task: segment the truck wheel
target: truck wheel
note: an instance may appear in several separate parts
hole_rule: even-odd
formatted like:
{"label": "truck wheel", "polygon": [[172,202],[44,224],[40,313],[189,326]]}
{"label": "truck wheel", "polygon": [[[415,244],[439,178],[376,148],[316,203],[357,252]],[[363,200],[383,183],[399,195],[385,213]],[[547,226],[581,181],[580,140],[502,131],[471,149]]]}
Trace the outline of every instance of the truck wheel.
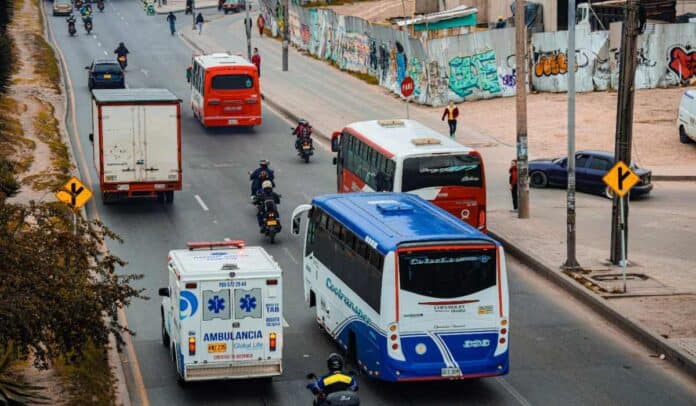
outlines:
{"label": "truck wheel", "polygon": [[164,318],[163,309],[161,309],[161,329],[162,343],[164,347],[168,348],[170,345],[170,337],[166,331]]}
{"label": "truck wheel", "polygon": [[688,136],[683,125],[679,127],[679,136],[680,142],[684,144],[688,144],[692,142],[690,138]]}
{"label": "truck wheel", "polygon": [[164,195],[167,204],[172,204],[174,199],[174,191],[166,191]]}

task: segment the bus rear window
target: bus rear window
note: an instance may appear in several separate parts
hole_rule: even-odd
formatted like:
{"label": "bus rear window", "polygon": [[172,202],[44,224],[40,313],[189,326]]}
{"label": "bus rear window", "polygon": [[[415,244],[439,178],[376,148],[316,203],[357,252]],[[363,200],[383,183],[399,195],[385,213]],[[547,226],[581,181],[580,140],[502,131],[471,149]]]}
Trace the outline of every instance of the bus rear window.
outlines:
{"label": "bus rear window", "polygon": [[447,186],[457,186],[482,187],[482,172],[480,159],[477,155],[461,154],[459,155],[438,155],[422,157],[417,157],[405,159],[403,163],[403,172],[402,191],[405,192],[428,187]]}
{"label": "bus rear window", "polygon": [[212,78],[212,88],[218,90],[238,90],[251,89],[253,86],[253,79],[250,75],[242,74],[227,74],[225,75],[217,75]]}
{"label": "bus rear window", "polygon": [[494,248],[486,249],[461,250],[407,251],[399,254],[399,274],[401,290],[433,298],[445,299],[462,297],[475,293],[496,285],[496,252]]}

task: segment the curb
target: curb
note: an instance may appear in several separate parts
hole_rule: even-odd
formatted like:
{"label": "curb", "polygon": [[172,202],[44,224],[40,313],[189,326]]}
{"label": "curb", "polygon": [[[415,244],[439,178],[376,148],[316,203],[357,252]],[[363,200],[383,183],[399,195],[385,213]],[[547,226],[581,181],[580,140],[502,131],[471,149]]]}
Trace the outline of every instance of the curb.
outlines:
{"label": "curb", "polygon": [[568,292],[575,298],[590,308],[596,313],[656,353],[664,354],[667,360],[675,366],[693,377],[696,377],[696,360],[688,355],[684,351],[673,346],[660,336],[651,332],[639,322],[630,319],[609,306],[604,300],[591,293],[560,272],[554,270],[554,268],[540,259],[526,252],[521,248],[511,243],[509,239],[500,235],[489,229],[489,234],[502,243],[508,253],[540,275]]}
{"label": "curb", "polygon": [[696,181],[696,175],[652,175],[651,179],[655,181],[668,181],[683,182]]}
{"label": "curb", "polygon": [[[39,3],[39,9],[43,16],[44,28],[44,33],[48,43],[53,49],[59,62],[59,67],[64,91],[63,98],[65,105],[64,117],[62,118],[67,134],[67,148],[69,149],[71,161],[79,175],[79,166],[76,160],[74,152],[70,134],[75,130],[71,129],[69,117],[73,107],[70,102],[71,98],[69,97],[73,90],[66,79],[68,70],[65,60],[56,43],[48,22],[43,4]],[[115,401],[118,406],[131,406],[131,401],[124,370],[117,351],[115,337],[111,333],[109,336],[109,344],[107,350],[108,363],[111,369],[115,381],[114,385]],[[84,218],[88,217],[86,211],[85,206],[80,210]]]}

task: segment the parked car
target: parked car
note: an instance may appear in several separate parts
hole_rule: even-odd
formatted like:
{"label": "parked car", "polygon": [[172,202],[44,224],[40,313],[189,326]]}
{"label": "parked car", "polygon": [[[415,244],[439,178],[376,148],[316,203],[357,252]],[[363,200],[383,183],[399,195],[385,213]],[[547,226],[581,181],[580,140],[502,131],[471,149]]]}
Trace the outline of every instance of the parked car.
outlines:
{"label": "parked car", "polygon": [[677,122],[680,142],[686,144],[696,141],[696,91],[692,90],[687,90],[683,95],[679,107]]}
{"label": "parked car", "polygon": [[90,66],[85,67],[88,71],[88,86],[90,90],[97,88],[125,88],[125,75],[119,64],[116,60],[94,60]]}
{"label": "parked car", "polygon": [[246,1],[244,0],[226,0],[223,4],[223,10],[226,15],[230,12],[236,13],[246,9]]}
{"label": "parked car", "polygon": [[[605,196],[612,199],[613,193],[610,188],[605,185],[602,179],[615,163],[614,155],[610,152],[589,150],[576,152],[576,190]],[[554,159],[545,159],[531,160],[529,163],[530,185],[535,188],[552,187],[567,188],[567,156]],[[640,182],[631,189],[630,198],[649,194],[653,187],[651,180],[651,172],[632,163],[631,170],[640,178]]]}
{"label": "parked car", "polygon": [[70,0],[55,0],[52,7],[52,12],[53,16],[69,16],[72,12],[73,6]]}

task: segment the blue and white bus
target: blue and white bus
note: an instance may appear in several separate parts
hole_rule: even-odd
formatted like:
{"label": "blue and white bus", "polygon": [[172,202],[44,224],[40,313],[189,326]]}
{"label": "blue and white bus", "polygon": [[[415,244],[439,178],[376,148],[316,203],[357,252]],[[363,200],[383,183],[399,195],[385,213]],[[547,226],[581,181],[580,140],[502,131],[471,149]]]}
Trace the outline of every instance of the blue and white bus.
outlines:
{"label": "blue and white bus", "polygon": [[368,376],[389,381],[408,381],[475,378],[507,374],[509,367],[509,296],[504,252],[501,244],[443,210],[414,195],[402,193],[354,193],[325,195],[314,198],[311,204],[298,206],[293,213],[293,234],[299,235],[302,216],[306,213],[309,220],[305,234],[303,262],[304,295],[310,307],[316,307],[316,320],[348,353]]}

